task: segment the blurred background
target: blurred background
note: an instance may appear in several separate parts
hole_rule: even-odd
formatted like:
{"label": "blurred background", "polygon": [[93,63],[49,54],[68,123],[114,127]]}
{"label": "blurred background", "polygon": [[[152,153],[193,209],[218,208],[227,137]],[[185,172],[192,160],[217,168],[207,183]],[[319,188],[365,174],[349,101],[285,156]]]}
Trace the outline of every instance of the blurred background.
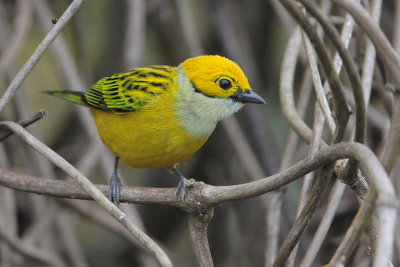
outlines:
{"label": "blurred background", "polygon": [[[85,90],[102,77],[136,67],[157,64],[176,66],[187,58],[202,54],[218,54],[236,61],[246,74],[253,89],[266,99],[266,105],[247,105],[238,114],[219,125],[207,143],[193,156],[179,165],[181,171],[185,176],[214,185],[228,185],[248,182],[278,172],[289,129],[279,104],[279,75],[284,50],[295,24],[277,0],[253,0],[249,1],[237,0],[130,0],[122,1],[100,0],[86,0],[75,15],[29,75],[13,100],[1,115],[1,119],[17,121],[40,109],[46,109],[50,114],[27,129],[71,163],[95,183],[108,184],[115,158],[100,141],[88,110],[41,93],[48,90]],[[0,218],[2,225],[27,242],[57,255],[69,266],[157,266],[156,262],[135,245],[134,241],[93,202],[79,200],[67,201],[0,188]],[[208,230],[208,236],[215,266],[264,266],[267,236],[265,217],[269,194],[247,200],[225,203],[217,206]],[[0,88],[7,88],[12,79],[53,25],[51,20],[60,16],[72,1],[18,0],[0,0],[0,64]],[[162,244],[176,266],[196,266],[187,227],[188,214],[175,208],[161,206],[127,205],[120,205],[149,235]],[[14,135],[1,144],[0,168],[47,178],[70,179],[66,175],[24,144]],[[352,190],[346,190],[330,231],[313,266],[325,264],[332,255],[358,208],[357,200]],[[176,187],[178,180],[164,169],[133,169],[120,164],[119,172],[124,185],[162,187]],[[301,181],[296,181],[286,189],[281,210],[280,241],[286,236],[294,220]],[[39,261],[23,257],[3,244],[0,239],[0,266],[42,266]],[[388,37],[392,39],[395,0],[387,0],[383,4],[381,25]],[[303,255],[325,208],[322,204],[300,244],[299,257]],[[373,124],[368,126],[368,141],[373,149],[377,149],[389,124],[383,129]],[[356,60],[362,56],[362,44],[365,38],[357,27],[350,46]],[[299,139],[289,163],[293,163],[306,156],[307,145]],[[378,93],[373,90],[371,102],[387,123],[390,117],[385,112]],[[295,91],[297,97],[306,63],[301,59],[296,70]],[[311,128],[315,96],[311,95],[305,118]],[[331,7],[339,29],[343,20],[343,11]],[[241,148],[249,144],[251,154]],[[368,6],[370,1],[361,1]]]}

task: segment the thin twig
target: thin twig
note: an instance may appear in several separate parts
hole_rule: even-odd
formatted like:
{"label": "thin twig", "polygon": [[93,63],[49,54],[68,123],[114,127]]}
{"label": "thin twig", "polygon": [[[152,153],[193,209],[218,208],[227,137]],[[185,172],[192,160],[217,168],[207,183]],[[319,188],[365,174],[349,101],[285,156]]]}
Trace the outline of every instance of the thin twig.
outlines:
{"label": "thin twig", "polygon": [[57,36],[75,13],[83,2],[83,0],[74,0],[65,11],[58,21],[51,30],[46,36],[36,49],[32,55],[15,77],[0,100],[0,111],[1,113],[7,104],[15,94],[18,89],[21,85],[27,76],[32,70],[44,53],[49,46],[52,42]]}
{"label": "thin twig", "polygon": [[[17,122],[18,124],[25,128],[26,127],[32,124],[42,118],[48,115],[48,113],[47,111],[42,109],[42,110],[39,111],[35,113],[24,119]],[[0,142],[2,141],[13,134],[13,132],[7,129],[4,129],[4,128],[0,130]]]}

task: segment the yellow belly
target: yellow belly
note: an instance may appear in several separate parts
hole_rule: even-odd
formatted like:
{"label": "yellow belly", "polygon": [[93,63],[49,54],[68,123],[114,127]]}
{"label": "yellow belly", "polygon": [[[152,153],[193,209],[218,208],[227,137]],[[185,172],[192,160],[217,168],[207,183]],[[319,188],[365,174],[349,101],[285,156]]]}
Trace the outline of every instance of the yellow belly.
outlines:
{"label": "yellow belly", "polygon": [[187,158],[197,151],[205,142],[209,136],[198,138],[192,138],[175,118],[171,108],[163,105],[157,105],[157,108],[147,106],[137,111],[119,114],[114,113],[91,108],[91,112],[94,118],[100,137],[105,145],[127,165],[136,168],[151,168],[170,167],[179,162]]}

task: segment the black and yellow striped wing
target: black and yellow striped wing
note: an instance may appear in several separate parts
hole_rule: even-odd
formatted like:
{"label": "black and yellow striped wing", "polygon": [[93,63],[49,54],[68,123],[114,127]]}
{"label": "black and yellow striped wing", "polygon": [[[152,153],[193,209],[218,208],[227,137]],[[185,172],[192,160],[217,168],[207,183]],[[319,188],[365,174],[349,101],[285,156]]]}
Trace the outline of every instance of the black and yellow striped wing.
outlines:
{"label": "black and yellow striped wing", "polygon": [[92,88],[83,94],[84,101],[86,105],[95,108],[106,111],[119,112],[117,113],[131,112],[139,109],[144,106],[153,98],[167,91],[172,85],[176,69],[173,67],[158,65],[145,68],[137,68],[121,73],[115,74],[111,76],[103,78],[93,85]]}

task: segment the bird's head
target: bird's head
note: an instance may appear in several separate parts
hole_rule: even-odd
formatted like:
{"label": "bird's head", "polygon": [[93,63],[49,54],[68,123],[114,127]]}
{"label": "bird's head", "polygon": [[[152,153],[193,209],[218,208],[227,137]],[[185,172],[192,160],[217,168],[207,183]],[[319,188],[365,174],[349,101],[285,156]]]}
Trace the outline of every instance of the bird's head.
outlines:
{"label": "bird's head", "polygon": [[178,68],[177,82],[179,87],[176,100],[176,114],[178,119],[187,130],[194,136],[207,136],[211,134],[217,122],[231,115],[239,110],[246,103],[266,103],[258,94],[253,92],[245,75],[238,65],[229,59],[220,56],[212,55],[206,56],[200,56],[188,59],[181,64]]}
{"label": "bird's head", "polygon": [[214,98],[230,98],[236,102],[247,103],[266,103],[260,96],[253,92],[245,75],[239,66],[234,62],[224,57],[216,55],[205,55],[188,59],[182,63],[182,67],[195,89],[206,96]]}

